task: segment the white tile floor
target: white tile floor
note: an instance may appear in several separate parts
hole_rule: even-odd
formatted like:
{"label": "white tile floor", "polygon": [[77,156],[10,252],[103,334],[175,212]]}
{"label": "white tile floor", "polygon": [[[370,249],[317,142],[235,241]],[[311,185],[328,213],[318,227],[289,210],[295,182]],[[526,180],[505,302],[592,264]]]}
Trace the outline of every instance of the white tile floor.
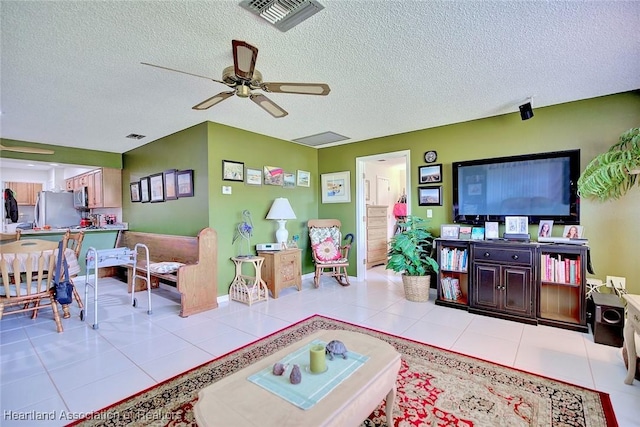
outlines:
{"label": "white tile floor", "polygon": [[[640,381],[631,386],[623,384],[625,370],[620,349],[594,343],[592,335],[543,326],[533,326],[471,314],[464,311],[437,306],[433,302],[434,292],[429,303],[413,303],[405,300],[399,276],[378,267],[368,271],[366,282],[352,281],[351,287],[343,288],[330,278],[323,278],[320,289],[313,288],[311,277],[304,277],[302,292],[290,287],[280,293],[280,298],[248,306],[235,302],[223,302],[218,309],[185,318],[178,317],[178,299],[173,292],[163,289],[153,290],[152,315],[146,314],[147,301],[145,292],[138,294],[138,308],[131,307],[125,284],[113,279],[101,279],[99,283],[99,329],[93,330],[93,306],[89,297],[86,321],[80,321],[75,304],[72,318],[63,320],[65,332],[57,334],[49,310],[43,310],[36,320],[17,315],[6,316],[0,322],[0,410],[2,426],[63,425],[72,420],[59,417],[97,410],[168,378],[316,313],[377,329],[517,368],[610,393],[620,427],[640,426]],[[56,420],[39,422],[10,420],[11,415],[44,413],[56,410]],[[84,279],[79,277],[76,282],[82,295]]]}

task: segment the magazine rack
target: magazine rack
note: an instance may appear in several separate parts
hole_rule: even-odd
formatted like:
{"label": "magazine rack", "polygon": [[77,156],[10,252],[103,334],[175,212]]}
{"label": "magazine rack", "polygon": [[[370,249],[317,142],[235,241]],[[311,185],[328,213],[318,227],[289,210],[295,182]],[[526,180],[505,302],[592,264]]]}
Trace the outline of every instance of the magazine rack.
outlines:
{"label": "magazine rack", "polygon": [[[152,314],[151,303],[151,286],[149,269],[145,269],[146,276],[139,275],[137,267],[138,259],[138,249],[144,249],[146,265],[149,265],[149,251],[146,245],[139,243],[132,249],[128,248],[119,248],[100,250],[90,247],[87,252],[86,259],[85,304],[87,301],[89,287],[93,287],[94,293],[94,320],[93,329],[98,329],[98,269],[105,267],[124,266],[131,265],[133,273],[132,283],[136,284],[136,279],[140,279],[146,281],[147,294],[148,298],[148,307],[147,314]],[[135,289],[131,290],[131,303],[133,307],[137,307],[137,300],[135,297]],[[93,285],[89,281],[91,268],[93,271]],[[80,317],[84,321],[84,315]]]}

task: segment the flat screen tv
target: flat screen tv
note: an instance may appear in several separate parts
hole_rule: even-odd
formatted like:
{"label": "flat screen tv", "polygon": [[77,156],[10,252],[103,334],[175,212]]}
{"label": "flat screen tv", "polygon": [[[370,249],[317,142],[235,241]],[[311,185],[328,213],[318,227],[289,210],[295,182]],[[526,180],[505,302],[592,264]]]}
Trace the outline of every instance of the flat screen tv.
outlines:
{"label": "flat screen tv", "polygon": [[579,224],[579,198],[577,192],[577,183],[580,173],[580,150],[570,150],[517,156],[455,162],[452,164],[453,184],[453,217],[455,223],[474,224],[480,225],[487,221],[504,222],[505,216],[527,216],[531,224],[537,224],[541,220],[552,220],[557,224]]}

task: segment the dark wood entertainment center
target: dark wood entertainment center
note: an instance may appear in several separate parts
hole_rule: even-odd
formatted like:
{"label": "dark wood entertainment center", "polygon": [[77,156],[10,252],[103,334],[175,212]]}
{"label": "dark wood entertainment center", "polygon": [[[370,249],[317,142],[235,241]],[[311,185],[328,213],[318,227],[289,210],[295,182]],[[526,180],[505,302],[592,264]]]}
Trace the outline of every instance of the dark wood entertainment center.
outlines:
{"label": "dark wood entertainment center", "polygon": [[587,332],[585,291],[586,287],[586,274],[589,267],[589,246],[580,245],[499,240],[465,240],[440,238],[435,240],[437,257],[439,267],[436,305],[465,309],[471,312],[532,324],[540,324]]}

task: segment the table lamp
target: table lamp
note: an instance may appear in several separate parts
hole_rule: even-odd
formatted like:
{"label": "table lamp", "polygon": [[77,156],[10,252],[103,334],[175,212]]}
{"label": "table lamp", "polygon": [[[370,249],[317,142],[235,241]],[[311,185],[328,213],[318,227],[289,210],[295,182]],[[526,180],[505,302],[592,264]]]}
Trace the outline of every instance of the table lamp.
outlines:
{"label": "table lamp", "polygon": [[265,219],[277,220],[279,227],[276,233],[276,237],[277,243],[286,244],[288,240],[288,232],[285,227],[287,219],[297,219],[287,198],[276,198],[273,203]]}

